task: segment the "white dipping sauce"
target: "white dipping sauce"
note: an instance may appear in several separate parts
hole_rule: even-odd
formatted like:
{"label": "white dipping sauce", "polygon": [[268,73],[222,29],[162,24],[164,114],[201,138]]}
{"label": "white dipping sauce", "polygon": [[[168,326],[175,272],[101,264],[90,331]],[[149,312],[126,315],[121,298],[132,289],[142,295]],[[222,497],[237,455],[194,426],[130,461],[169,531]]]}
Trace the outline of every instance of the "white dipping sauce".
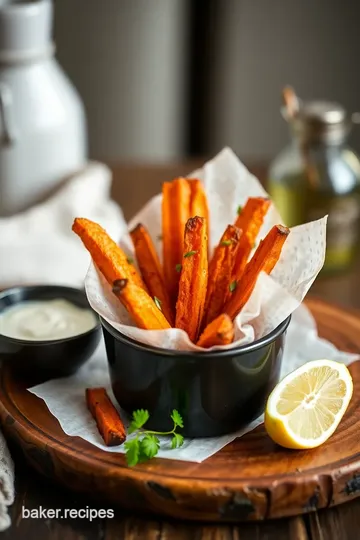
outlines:
{"label": "white dipping sauce", "polygon": [[0,333],[6,336],[18,339],[38,341],[46,341],[72,337],[87,332],[96,326],[97,320],[93,312],[89,309],[82,309],[64,299],[58,299],[47,301],[26,301],[10,307],[3,311],[0,315]]}

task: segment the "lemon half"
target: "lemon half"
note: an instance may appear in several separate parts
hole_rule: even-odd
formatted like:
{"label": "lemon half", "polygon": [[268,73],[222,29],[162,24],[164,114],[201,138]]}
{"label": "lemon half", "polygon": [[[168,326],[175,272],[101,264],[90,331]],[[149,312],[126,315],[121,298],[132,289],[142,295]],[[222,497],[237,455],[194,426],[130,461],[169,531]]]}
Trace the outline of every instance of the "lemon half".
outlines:
{"label": "lemon half", "polygon": [[288,375],[275,387],[268,399],[265,414],[265,427],[270,437],[278,444],[284,447],[294,449],[307,449],[316,447],[322,444],[333,434],[340,422],[350,402],[353,391],[353,384],[351,374],[345,365],[334,361],[324,359],[309,362]]}

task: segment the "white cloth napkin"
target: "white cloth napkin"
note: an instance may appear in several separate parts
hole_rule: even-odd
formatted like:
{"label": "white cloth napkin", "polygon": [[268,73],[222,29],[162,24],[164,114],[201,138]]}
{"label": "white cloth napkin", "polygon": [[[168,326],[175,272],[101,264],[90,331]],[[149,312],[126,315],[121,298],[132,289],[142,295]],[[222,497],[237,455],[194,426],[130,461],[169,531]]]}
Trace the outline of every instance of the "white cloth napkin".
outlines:
{"label": "white cloth napkin", "polygon": [[[71,227],[75,217],[86,217],[99,223],[115,238],[120,236],[125,223],[122,212],[118,206],[110,197],[110,193],[112,178],[110,169],[101,163],[90,162],[86,167],[67,181],[51,198],[27,211],[9,218],[0,218],[0,289],[16,285],[53,284],[84,288],[84,279],[90,263],[90,257],[77,236],[72,232]],[[11,523],[7,508],[14,502],[14,466],[4,438],[0,432],[0,531],[6,530]]]}
{"label": "white cloth napkin", "polygon": [[53,196],[45,202],[25,212],[9,218],[0,218],[0,287],[3,288],[19,284],[56,284],[83,288],[85,276],[89,267],[90,257],[77,236],[72,232],[71,227],[75,217],[86,217],[101,224],[113,238],[119,237],[125,224],[122,212],[117,204],[110,199],[111,172],[105,165],[92,161],[88,166],[75,175]]}

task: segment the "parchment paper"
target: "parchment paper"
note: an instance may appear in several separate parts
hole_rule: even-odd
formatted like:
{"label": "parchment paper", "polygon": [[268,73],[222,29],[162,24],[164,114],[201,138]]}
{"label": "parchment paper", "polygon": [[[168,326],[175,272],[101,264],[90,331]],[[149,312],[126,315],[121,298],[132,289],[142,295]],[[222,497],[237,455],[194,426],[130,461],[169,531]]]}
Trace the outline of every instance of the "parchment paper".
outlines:
{"label": "parchment paper", "polygon": [[[235,341],[230,345],[213,347],[212,349],[229,348],[250,342],[267,334],[274,329],[299,306],[323,265],[325,256],[325,242],[327,215],[325,218],[293,228],[284,245],[281,256],[271,275],[261,274],[251,297],[242,311],[235,320]],[[230,149],[226,148],[212,160],[188,176],[200,178],[205,186],[210,208],[210,246],[214,249],[227,225],[234,222],[239,204],[243,206],[250,196],[269,197],[259,182],[244,166]],[[113,294],[110,287],[91,263],[85,282],[86,292],[92,308],[115,328],[129,337],[147,344],[170,349],[195,350],[205,350],[194,345],[183,330],[175,329],[150,331],[135,328],[127,312]],[[161,194],[151,199],[129,223],[129,231],[140,222],[147,228],[161,256]],[[283,223],[273,204],[269,210],[259,235],[258,241],[266,235],[273,225]],[[134,250],[126,229],[119,242],[128,255],[135,260]]]}
{"label": "parchment paper", "polygon": [[[105,451],[124,453],[123,446],[108,448],[104,443],[98,431],[95,423],[85,404],[85,388],[90,387],[102,386],[107,389],[114,404],[120,412],[122,419],[127,420],[126,414],[117,405],[111,389],[104,346],[103,341],[91,360],[85,365],[72,377],[54,380],[41,384],[28,390],[44,400],[50,411],[58,420],[64,432],[71,436],[78,436]],[[346,353],[339,351],[330,343],[318,337],[315,321],[306,307],[302,304],[294,313],[288,329],[281,374],[281,378],[307,361],[324,358],[342,362],[347,365],[359,358],[358,355]],[[263,418],[259,417],[243,430],[220,437],[197,439],[185,439],[184,445],[180,449],[169,450],[169,440],[163,438],[158,456],[164,458],[174,459],[192,462],[201,462],[211,456],[237,437],[241,436],[250,431],[262,423]]]}
{"label": "parchment paper", "polygon": [[[293,312],[292,320],[288,329],[281,375],[282,377],[307,361],[324,357],[348,364],[359,357],[338,351],[334,346],[318,337],[315,322],[309,311],[301,303],[323,264],[325,255],[326,217],[317,221],[293,228],[284,246],[281,257],[270,276],[264,274],[260,275],[254,291],[246,306],[236,320],[236,341],[230,347],[251,341],[268,333],[276,327]],[[50,411],[59,421],[62,428],[68,435],[79,436],[105,451],[124,453],[123,446],[109,448],[105,446],[94,421],[85,405],[85,387],[105,386],[124,420],[127,421],[125,413],[118,408],[111,390],[104,344],[102,343],[93,358],[75,375],[69,378],[53,380],[30,389],[30,391],[45,401]],[[188,176],[200,178],[204,183],[210,206],[210,241],[212,248],[216,245],[227,225],[234,222],[238,205],[243,205],[249,196],[268,196],[257,179],[249,173],[230,149],[225,149],[211,161]],[[196,349],[183,331],[175,329],[163,331],[149,331],[136,328],[102,277],[91,263],[86,279],[86,291],[92,308],[115,328],[127,335],[142,342],[166,348],[185,349]],[[159,457],[196,462],[201,462],[218,451],[235,438],[243,435],[262,423],[262,416],[241,431],[220,437],[201,439],[186,439],[182,448],[169,450],[167,438],[162,440]],[[147,227],[161,255],[161,244],[158,237],[161,233],[161,194],[149,201],[129,225],[129,229],[141,222]],[[259,236],[264,237],[271,227],[282,221],[273,205],[269,211]],[[127,233],[120,238],[120,243],[127,253],[135,259],[131,241]]]}

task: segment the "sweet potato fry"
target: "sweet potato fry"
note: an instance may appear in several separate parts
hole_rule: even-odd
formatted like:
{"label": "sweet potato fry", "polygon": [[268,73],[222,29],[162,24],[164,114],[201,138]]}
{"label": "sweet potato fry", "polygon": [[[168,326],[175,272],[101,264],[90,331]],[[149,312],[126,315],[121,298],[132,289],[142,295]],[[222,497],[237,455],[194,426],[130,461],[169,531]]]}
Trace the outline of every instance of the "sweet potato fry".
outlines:
{"label": "sweet potato fry", "polygon": [[207,197],[201,181],[198,179],[188,179],[191,191],[190,204],[190,212],[189,217],[195,217],[197,216],[206,218],[208,240],[209,242],[209,210],[208,206]]}
{"label": "sweet potato fry", "polygon": [[107,446],[116,446],[122,444],[126,439],[126,430],[118,412],[107,395],[105,388],[88,388],[85,390],[87,406],[96,422],[99,431]]}
{"label": "sweet potato fry", "polygon": [[152,330],[167,329],[171,327],[161,310],[161,306],[157,307],[154,301],[144,289],[135,284],[130,279],[121,279],[114,281],[112,291],[122,303],[129,313],[136,324],[139,328]]}
{"label": "sweet potato fry", "polygon": [[162,268],[152,240],[147,230],[142,224],[138,224],[130,233],[135,249],[135,253],[141,274],[149,293],[161,307],[161,310],[172,327],[174,323],[174,314],[171,306],[170,299],[165,283]]}
{"label": "sweet potato fry", "polygon": [[176,308],[176,318],[175,327],[185,330],[193,342],[197,340],[203,316],[208,278],[208,248],[205,218],[197,216],[189,219],[185,228],[184,251],[179,286],[179,293]]}
{"label": "sweet potato fry", "polygon": [[220,314],[225,304],[231,293],[230,291],[232,280],[232,275],[234,262],[241,237],[241,231],[236,227],[232,225],[228,225],[219,243],[216,247],[209,265],[209,269],[208,284],[202,328],[204,328]]}
{"label": "sweet potato fry", "polygon": [[162,225],[163,247],[163,265],[165,282],[168,288],[170,299],[174,306],[177,298],[180,274],[179,269],[182,259],[184,243],[184,231],[186,223],[189,217],[191,191],[189,184],[185,178],[178,178],[170,182],[164,183],[162,189]]}
{"label": "sweet potato fry", "polygon": [[134,265],[130,263],[127,256],[119,246],[110,237],[104,229],[100,225],[85,218],[76,218],[71,229],[80,237],[86,248],[89,251],[94,263],[104,276],[107,281],[111,284],[118,279],[131,279],[137,286],[147,289]]}
{"label": "sweet potato fry", "polygon": [[266,214],[270,205],[270,200],[258,197],[260,198],[249,198],[236,220],[235,225],[242,230],[242,234],[234,263],[233,280],[239,280],[244,270],[251,252],[253,248]]}
{"label": "sweet potato fry", "polygon": [[261,271],[270,274],[278,260],[280,256],[283,245],[290,232],[288,228],[281,225],[275,225],[269,232],[266,237],[262,240],[253,256],[247,264],[241,279],[237,282],[230,299],[226,304],[223,311],[228,314],[232,321],[242,309],[248,300],[255,286],[258,277]]}
{"label": "sweet potato fry", "polygon": [[196,344],[202,347],[207,348],[218,345],[224,345],[232,343],[234,336],[234,328],[233,323],[229,316],[225,314],[221,314],[208,325],[206,327]]}

